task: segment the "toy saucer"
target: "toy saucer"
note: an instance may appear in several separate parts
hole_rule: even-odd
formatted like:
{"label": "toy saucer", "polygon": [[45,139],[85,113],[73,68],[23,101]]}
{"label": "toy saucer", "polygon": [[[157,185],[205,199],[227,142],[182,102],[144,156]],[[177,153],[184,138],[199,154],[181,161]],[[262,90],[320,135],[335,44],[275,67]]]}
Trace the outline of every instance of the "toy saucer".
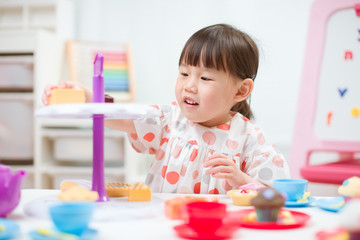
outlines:
{"label": "toy saucer", "polygon": [[188,224],[182,224],[174,227],[174,229],[179,237],[187,239],[204,240],[217,240],[228,239],[232,237],[235,232],[239,229],[239,225],[229,224],[223,224],[217,231],[213,232],[207,232],[209,233],[203,232],[197,232]]}
{"label": "toy saucer", "polygon": [[342,209],[345,203],[344,198],[344,197],[339,196],[341,197],[336,197],[326,198],[320,199],[316,201],[316,205],[320,208],[324,210],[333,212],[337,212],[341,209]]}
{"label": "toy saucer", "polygon": [[[282,222],[278,220],[277,222],[260,222],[256,220],[250,221],[245,219],[248,218],[249,214],[255,214],[255,209],[253,208],[249,209],[245,209],[237,211],[233,211],[229,212],[227,218],[233,219],[239,223],[241,227],[259,229],[289,229],[302,227],[310,218],[310,215],[300,212],[289,210],[285,210],[289,212],[290,212],[295,222],[291,223],[282,223]],[[284,210],[279,210],[282,211],[286,211]]]}
{"label": "toy saucer", "polygon": [[97,238],[98,232],[97,230],[88,228],[83,232],[80,236],[72,234],[67,234],[60,232],[56,230],[46,229],[34,230],[29,233],[30,237],[34,240],[92,240]]}
{"label": "toy saucer", "polygon": [[285,204],[286,207],[303,207],[307,206],[311,203],[314,202],[315,199],[312,197],[308,197],[307,201],[286,201]]}
{"label": "toy saucer", "polygon": [[15,222],[11,220],[0,218],[0,240],[10,239],[14,237],[18,234],[20,229],[19,225]]}

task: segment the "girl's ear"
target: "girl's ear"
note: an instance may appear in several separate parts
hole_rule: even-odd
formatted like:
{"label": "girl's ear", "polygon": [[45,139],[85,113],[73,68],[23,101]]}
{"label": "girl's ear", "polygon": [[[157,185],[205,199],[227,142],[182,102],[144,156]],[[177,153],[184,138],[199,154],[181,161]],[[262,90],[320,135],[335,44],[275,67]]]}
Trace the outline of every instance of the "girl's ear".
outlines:
{"label": "girl's ear", "polygon": [[248,78],[247,78],[243,80],[236,86],[238,86],[238,90],[236,94],[234,99],[236,102],[240,102],[247,99],[251,93],[253,89],[254,83],[252,79]]}

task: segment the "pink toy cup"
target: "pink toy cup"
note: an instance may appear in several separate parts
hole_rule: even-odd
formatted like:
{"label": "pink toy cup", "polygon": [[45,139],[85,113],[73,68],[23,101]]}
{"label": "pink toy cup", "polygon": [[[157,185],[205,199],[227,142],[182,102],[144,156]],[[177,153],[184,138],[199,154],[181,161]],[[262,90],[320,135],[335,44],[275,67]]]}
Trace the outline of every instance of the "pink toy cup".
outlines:
{"label": "pink toy cup", "polygon": [[199,233],[210,232],[215,232],[219,228],[220,228],[222,224],[222,220],[225,216],[226,212],[226,204],[215,202],[193,202],[185,205],[185,211],[188,221],[189,226]]}

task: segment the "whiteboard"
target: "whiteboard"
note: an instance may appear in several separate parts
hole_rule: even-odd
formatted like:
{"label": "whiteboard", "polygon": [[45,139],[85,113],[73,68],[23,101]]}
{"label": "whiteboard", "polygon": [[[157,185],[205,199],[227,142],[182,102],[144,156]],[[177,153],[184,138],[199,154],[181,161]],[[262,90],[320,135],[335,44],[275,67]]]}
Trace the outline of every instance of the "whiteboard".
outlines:
{"label": "whiteboard", "polygon": [[326,26],[326,34],[320,73],[319,78],[318,94],[314,124],[315,135],[321,140],[352,141],[356,141],[360,140],[360,117],[358,114],[360,107],[360,17],[356,15],[354,8],[348,8],[339,10],[333,13],[328,20]]}

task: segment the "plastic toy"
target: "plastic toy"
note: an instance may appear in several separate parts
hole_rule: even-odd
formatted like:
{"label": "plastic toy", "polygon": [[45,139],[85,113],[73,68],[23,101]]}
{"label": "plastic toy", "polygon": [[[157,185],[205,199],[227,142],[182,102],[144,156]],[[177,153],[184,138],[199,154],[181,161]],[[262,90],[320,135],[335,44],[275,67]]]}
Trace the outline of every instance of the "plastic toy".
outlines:
{"label": "plastic toy", "polygon": [[18,204],[20,199],[21,193],[20,193],[22,181],[25,176],[26,176],[26,172],[21,170],[16,172],[13,174],[10,169],[9,167],[0,164],[0,217],[6,217],[6,215],[10,213]]}
{"label": "plastic toy", "polygon": [[84,203],[67,203],[51,206],[49,210],[51,218],[53,221],[57,229],[62,232],[78,235],[81,235],[87,228],[88,230],[88,225],[92,217],[93,212],[95,207],[94,203],[88,203],[82,202]]}

